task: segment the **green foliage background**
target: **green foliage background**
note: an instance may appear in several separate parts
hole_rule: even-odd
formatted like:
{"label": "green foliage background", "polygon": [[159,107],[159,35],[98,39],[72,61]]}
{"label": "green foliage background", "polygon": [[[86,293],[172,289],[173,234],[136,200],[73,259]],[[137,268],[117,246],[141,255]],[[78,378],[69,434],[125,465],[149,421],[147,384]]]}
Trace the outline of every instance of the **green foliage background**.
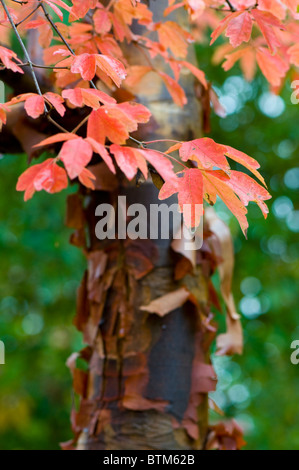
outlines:
{"label": "green foliage background", "polygon": [[[269,203],[270,213],[266,222],[255,205],[249,206],[249,223],[248,242],[244,239],[238,224],[219,200],[216,205],[220,215],[229,223],[235,240],[236,260],[234,291],[237,304],[242,314],[245,333],[245,350],[242,358],[213,358],[219,377],[219,385],[214,397],[217,404],[244,426],[248,449],[299,449],[299,367],[290,363],[290,343],[299,336],[298,301],[299,261],[299,175],[298,157],[299,147],[298,120],[299,106],[292,105],[290,81],[286,83],[281,99],[270,96],[266,80],[259,74],[251,85],[244,81],[237,67],[228,73],[223,72],[219,66],[212,66],[209,48],[200,45],[197,50],[200,65],[217,88],[229,111],[228,117],[221,119],[213,114],[211,138],[237,148],[256,158],[259,162],[273,198]],[[52,196],[40,192],[26,205],[15,189],[17,178],[26,167],[25,156],[5,156],[0,161],[1,182],[0,189],[0,338],[6,344],[6,366],[0,366],[0,449],[58,449],[58,442],[71,438],[69,418],[72,403],[70,374],[64,363],[70,353],[81,348],[81,338],[72,325],[72,319],[75,313],[75,293],[85,265],[81,252],[68,244],[70,231],[63,226],[66,192]],[[218,315],[219,324],[223,325],[223,318]]]}

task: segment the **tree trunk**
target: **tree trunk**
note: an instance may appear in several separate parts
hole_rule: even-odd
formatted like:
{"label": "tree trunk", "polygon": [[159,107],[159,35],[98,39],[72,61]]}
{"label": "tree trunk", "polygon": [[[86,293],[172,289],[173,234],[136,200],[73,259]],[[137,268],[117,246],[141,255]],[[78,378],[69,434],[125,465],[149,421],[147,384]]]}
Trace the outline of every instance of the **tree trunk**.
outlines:
{"label": "tree trunk", "polygon": [[[99,190],[87,193],[81,187],[81,193],[70,198],[67,224],[77,229],[71,241],[78,246],[85,244],[85,224],[88,228],[88,237],[87,249],[88,269],[84,276],[78,295],[78,308],[75,324],[84,336],[84,342],[88,345],[79,355],[87,362],[87,371],[76,367],[78,354],[72,355],[68,363],[73,373],[75,391],[81,395],[79,409],[71,414],[75,439],[73,443],[77,449],[104,449],[108,450],[125,449],[171,450],[204,448],[208,430],[208,391],[215,389],[216,381],[214,372],[209,360],[208,352],[212,334],[205,325],[208,312],[210,268],[202,253],[197,254],[198,265],[193,269],[189,259],[171,249],[171,240],[121,240],[100,242],[95,236],[95,207],[104,202],[116,203],[118,195],[126,195],[128,204],[140,203],[149,208],[150,204],[158,204],[158,191],[153,184],[147,182],[138,187],[123,182],[117,186],[116,181],[103,173],[105,167],[101,164],[93,167],[100,177],[97,183]],[[137,99],[148,106],[156,120],[149,123],[137,137],[143,140],[162,138],[187,140],[201,136],[200,107],[194,95],[194,81],[188,72],[183,78],[182,83],[188,97],[188,105],[182,109],[175,105],[157,77],[151,73],[141,84]],[[140,306],[148,305],[152,300],[176,290],[184,285],[191,294],[191,300],[163,317],[141,310]],[[156,21],[160,21],[167,0],[150,2]],[[142,53],[133,45],[126,51],[131,64],[139,57],[136,63],[140,64]],[[185,19],[176,17],[177,23]]]}

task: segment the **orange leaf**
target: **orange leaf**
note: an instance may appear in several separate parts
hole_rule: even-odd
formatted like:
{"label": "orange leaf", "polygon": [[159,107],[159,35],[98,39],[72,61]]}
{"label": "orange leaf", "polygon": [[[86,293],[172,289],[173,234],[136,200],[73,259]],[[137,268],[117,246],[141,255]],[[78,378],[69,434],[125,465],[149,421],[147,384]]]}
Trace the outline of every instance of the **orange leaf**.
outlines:
{"label": "orange leaf", "polygon": [[266,40],[271,52],[275,53],[278,47],[282,46],[281,45],[274,32],[270,26],[281,28],[279,29],[285,29],[279,20],[273,15],[269,12],[261,11],[262,10],[253,9],[251,13],[258,25],[263,35]]}
{"label": "orange leaf", "polygon": [[34,119],[38,118],[38,117],[44,113],[45,109],[45,103],[43,97],[39,95],[34,95],[26,99],[25,105],[25,109],[28,115]]}
{"label": "orange leaf", "polygon": [[192,36],[188,32],[183,29],[176,23],[172,21],[168,21],[161,23],[158,27],[158,34],[160,43],[165,47],[165,49],[169,48],[175,56],[185,58],[187,54],[188,43],[192,42],[193,40]]}
{"label": "orange leaf", "polygon": [[165,73],[160,71],[159,74],[160,76],[163,80],[168,91],[173,99],[173,100],[177,105],[182,107],[183,106],[187,103],[187,99],[185,93],[183,89],[175,80]]}
{"label": "orange leaf", "polygon": [[187,227],[196,227],[199,225],[203,212],[203,178],[202,173],[199,169],[193,168],[192,169],[188,169],[178,175],[176,181],[166,181],[166,182],[161,189],[159,195],[159,199],[163,200],[168,198],[178,192],[178,203],[180,207],[180,210],[183,214],[185,223]]}
{"label": "orange leaf", "polygon": [[65,113],[65,107],[61,104],[64,102],[63,98],[59,95],[51,92],[47,92],[44,96],[52,105],[55,108],[59,115],[63,117]]}
{"label": "orange leaf", "polygon": [[208,194],[211,199],[214,203],[216,199],[216,195],[218,195],[237,219],[245,236],[246,236],[248,227],[248,222],[246,217],[247,211],[243,204],[233,191],[228,185],[229,178],[227,176],[224,182],[219,178],[216,177],[217,171],[203,171],[204,187],[204,194]]}
{"label": "orange leaf", "polygon": [[50,145],[55,143],[64,142],[70,140],[78,139],[79,138],[76,134],[68,133],[60,133],[45,139],[34,146],[35,147],[40,147]]}
{"label": "orange leaf", "polygon": [[32,197],[35,192],[43,189],[51,193],[58,192],[67,187],[67,177],[64,169],[59,167],[51,157],[42,163],[33,166],[29,168],[19,177],[17,185],[17,191],[25,191],[24,200],[26,201]]}
{"label": "orange leaf", "polygon": [[107,151],[104,145],[101,144],[92,138],[87,136],[86,140],[91,146],[94,152],[99,154],[102,158],[112,173],[116,173],[111,157]]}
{"label": "orange leaf", "polygon": [[13,61],[21,62],[20,58],[19,60],[16,53],[2,46],[0,46],[0,59],[6,68],[11,70],[14,72],[18,72],[22,74],[25,72]]}
{"label": "orange leaf", "polygon": [[65,89],[62,93],[63,98],[68,99],[74,106],[81,107],[85,105],[90,107],[97,110],[100,106],[100,102],[106,104],[112,104],[116,103],[115,99],[111,97],[105,93],[99,90],[91,89],[77,88],[72,89]]}
{"label": "orange leaf", "polygon": [[122,63],[118,60],[112,57],[105,55],[97,55],[96,58],[96,63],[99,68],[112,79],[116,86],[119,87],[121,83],[126,77],[126,72],[124,67]]}
{"label": "orange leaf", "polygon": [[196,161],[205,168],[210,168],[216,166],[220,168],[225,171],[230,169],[229,165],[225,156],[226,148],[225,146],[218,144],[213,140],[209,138],[203,138],[183,143],[180,149],[180,156],[183,161],[192,160]]}
{"label": "orange leaf", "polygon": [[224,32],[227,27],[229,23],[229,22],[240,15],[241,15],[242,11],[237,11],[239,12],[233,12],[227,15],[219,24],[216,29],[212,32],[211,36],[211,40],[210,45],[212,45],[222,33],[223,32]]}
{"label": "orange leaf", "polygon": [[130,180],[136,175],[138,167],[141,170],[145,178],[147,178],[147,166],[144,158],[137,149],[130,147],[123,147],[114,144],[110,148],[111,153],[114,155],[117,164],[129,180]]}
{"label": "orange leaf", "polygon": [[281,83],[289,67],[284,60],[279,57],[278,55],[272,56],[268,50],[264,48],[259,48],[256,55],[257,62],[262,72],[266,78],[272,86],[276,87],[280,86]]}
{"label": "orange leaf", "polygon": [[82,172],[85,167],[90,161],[92,157],[93,153],[92,148],[90,144],[79,137],[75,140],[70,140],[64,143],[59,154],[59,157],[63,162],[66,168],[68,174],[71,179],[75,178]]}
{"label": "orange leaf", "polygon": [[232,19],[229,23],[225,36],[228,37],[232,46],[235,47],[239,46],[243,42],[247,42],[251,39],[252,23],[253,25],[252,19],[250,15],[246,10],[244,12],[237,16]]}

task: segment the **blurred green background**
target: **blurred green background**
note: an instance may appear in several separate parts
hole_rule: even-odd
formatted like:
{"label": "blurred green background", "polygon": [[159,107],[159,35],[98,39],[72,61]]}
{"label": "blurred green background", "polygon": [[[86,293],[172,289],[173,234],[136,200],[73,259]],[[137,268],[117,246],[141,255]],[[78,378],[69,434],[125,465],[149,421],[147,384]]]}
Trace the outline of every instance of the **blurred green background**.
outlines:
{"label": "blurred green background", "polygon": [[[214,84],[227,113],[226,119],[212,115],[212,138],[248,153],[259,161],[273,198],[269,203],[270,213],[266,222],[256,205],[250,205],[248,241],[244,239],[237,222],[220,201],[216,205],[219,213],[230,226],[234,237],[236,256],[234,283],[234,293],[239,310],[242,314],[245,333],[245,349],[243,357],[213,359],[219,378],[218,390],[212,395],[217,404],[244,426],[248,449],[299,449],[299,367],[290,363],[290,343],[299,336],[298,299],[299,264],[299,168],[298,161],[299,143],[298,120],[299,106],[292,105],[290,99],[292,91],[288,80],[280,97],[271,94],[264,78],[259,73],[251,85],[244,80],[237,65],[227,74],[218,66],[211,66],[210,49],[200,45],[197,49],[199,65]],[[68,244],[70,231],[63,226],[66,192],[51,196],[41,192],[25,205],[21,194],[15,191],[16,179],[26,167],[26,158],[22,156],[6,156],[0,159],[1,182],[0,189],[0,338],[6,344],[6,366],[0,366],[0,449],[57,449],[59,441],[65,441],[71,437],[69,418],[72,403],[70,374],[64,363],[70,353],[81,348],[81,338],[72,325],[75,308],[75,293],[85,265],[81,252]]]}

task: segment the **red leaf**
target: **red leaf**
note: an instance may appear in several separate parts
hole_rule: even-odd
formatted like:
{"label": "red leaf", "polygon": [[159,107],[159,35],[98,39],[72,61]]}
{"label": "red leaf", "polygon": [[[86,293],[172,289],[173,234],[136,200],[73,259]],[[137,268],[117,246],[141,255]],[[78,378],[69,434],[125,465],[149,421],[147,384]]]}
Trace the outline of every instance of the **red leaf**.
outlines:
{"label": "red leaf", "polygon": [[55,162],[54,159],[48,159],[40,164],[35,165],[29,168],[19,177],[17,185],[17,191],[25,191],[24,200],[26,201],[32,197],[35,191],[39,191],[43,189],[51,193],[58,192],[67,187],[68,183],[66,174],[64,169],[59,167]]}
{"label": "red leaf", "polygon": [[71,140],[64,143],[60,152],[59,157],[63,162],[66,168],[68,174],[71,179],[75,178],[82,172],[85,167],[90,161],[92,157],[93,153],[92,147],[89,143],[85,141],[81,138],[77,138],[76,140]]}
{"label": "red leaf", "polygon": [[257,203],[261,210],[265,218],[266,218],[269,212],[268,208],[264,201],[270,199],[271,197],[267,190],[256,182],[256,181],[246,174],[238,171],[232,171],[228,180],[226,179],[224,180],[222,175],[218,171],[214,171],[214,175],[218,178],[225,181],[225,184],[231,188],[238,196],[243,204],[247,206],[250,201]]}
{"label": "red leaf", "polygon": [[188,68],[191,72],[199,81],[207,90],[207,83],[206,81],[204,72],[192,64],[186,61],[181,61],[181,63],[184,67]]}
{"label": "red leaf", "polygon": [[130,180],[136,175],[138,167],[143,173],[146,179],[147,177],[147,166],[144,158],[137,148],[135,149],[131,147],[123,147],[114,144],[110,148],[111,153],[114,155],[117,164],[129,180]]}
{"label": "red leaf", "polygon": [[281,29],[285,29],[279,20],[273,15],[271,13],[255,9],[253,9],[251,13],[260,28],[263,35],[266,40],[269,47],[272,53],[276,53],[277,47],[280,47],[281,45],[271,27],[272,26],[277,27]]}
{"label": "red leaf", "polygon": [[229,165],[225,156],[226,148],[225,146],[218,144],[209,138],[202,138],[187,142],[183,143],[180,149],[180,156],[183,161],[194,160],[199,163],[202,167],[206,168],[210,168],[216,166],[225,171],[230,169]]}
{"label": "red leaf", "polygon": [[104,145],[101,144],[92,138],[87,136],[86,140],[92,147],[94,152],[99,154],[102,158],[112,173],[116,173],[112,160]]}
{"label": "red leaf", "polygon": [[104,145],[106,137],[112,142],[119,145],[124,144],[129,137],[129,133],[136,131],[138,127],[138,123],[146,123],[151,115],[147,108],[140,104],[126,103],[127,102],[115,105],[104,106],[97,110],[92,112],[88,121],[88,136],[93,138]]}
{"label": "red leaf", "polygon": [[59,192],[64,189],[68,186],[68,182],[66,173],[64,169],[59,166],[55,163],[51,163],[46,167],[42,169],[34,179],[34,186],[37,191],[41,191],[42,189],[50,193],[54,193]]}
{"label": "red leaf", "polygon": [[43,97],[39,95],[34,95],[26,99],[25,105],[25,109],[28,115],[34,119],[38,118],[38,117],[44,113],[45,109],[45,103]]}
{"label": "red leaf", "polygon": [[188,43],[192,42],[192,37],[176,23],[172,21],[167,21],[160,24],[158,28],[158,34],[160,43],[165,47],[165,49],[169,48],[173,54],[179,57],[185,58],[187,54]]}
{"label": "red leaf", "polygon": [[222,33],[223,32],[224,32],[231,20],[232,20],[241,15],[242,11],[237,11],[239,12],[233,12],[229,14],[221,21],[217,27],[213,32],[211,35],[211,40],[210,45],[212,45]]}
{"label": "red leaf", "polygon": [[191,168],[193,169],[188,169],[181,173],[177,177],[176,181],[166,181],[159,194],[159,199],[163,200],[168,198],[178,192],[178,203],[183,214],[185,223],[187,227],[196,227],[199,225],[203,212],[203,178],[202,173],[199,169]]}
{"label": "red leaf", "polygon": [[221,172],[211,171],[203,171],[204,185],[204,194],[209,196],[206,198],[214,203],[216,199],[217,194],[227,206],[231,212],[235,215],[239,222],[243,232],[246,237],[248,225],[247,217],[246,219],[247,210],[231,188],[228,185],[229,178],[228,177],[220,179],[216,177],[216,174]]}
{"label": "red leaf", "polygon": [[34,146],[35,147],[40,147],[49,145],[61,142],[77,139],[79,138],[76,134],[70,133],[60,133],[45,139]]}
{"label": "red leaf", "polygon": [[47,92],[44,96],[52,105],[55,108],[59,115],[63,117],[65,113],[65,107],[61,104],[64,102],[63,98],[59,95],[51,92]]}
{"label": "red leaf", "polygon": [[177,105],[182,107],[183,106],[187,103],[187,99],[185,93],[183,89],[175,80],[165,73],[160,71],[159,74],[160,76],[163,80],[168,91],[173,99],[173,100]]}
{"label": "red leaf", "polygon": [[229,146],[225,146],[227,150],[226,155],[233,160],[241,164],[246,168],[250,170],[265,186],[265,182],[264,179],[261,175],[257,170],[260,166],[258,162],[256,160],[242,152],[235,149]]}
{"label": "red leaf", "polygon": [[244,12],[232,19],[229,23],[225,36],[228,37],[232,46],[235,47],[239,46],[243,42],[247,42],[251,39],[252,23],[252,19],[250,15],[246,10]]}
{"label": "red leaf", "polygon": [[44,2],[48,4],[58,16],[62,22],[63,20],[63,15],[61,11],[56,5],[60,6],[62,8],[70,13],[72,12],[72,10],[66,3],[61,0],[44,0]]}
{"label": "red leaf", "polygon": [[93,180],[96,180],[96,178],[91,171],[90,171],[86,168],[84,168],[78,177],[80,182],[85,186],[90,189],[94,190],[95,189],[95,185]]}
{"label": "red leaf", "polygon": [[271,55],[267,49],[263,48],[259,48],[256,55],[257,62],[262,72],[271,85],[275,87],[279,87],[289,67],[277,54],[275,56]]}
{"label": "red leaf", "polygon": [[75,57],[71,66],[71,72],[74,73],[79,73],[85,81],[86,80],[90,81],[94,78],[96,71],[96,56],[97,55],[93,54],[84,53]]}
{"label": "red leaf", "polygon": [[100,8],[102,9],[99,8],[93,16],[93,20],[95,27],[95,31],[99,34],[104,34],[109,32],[112,26],[111,20],[110,19],[109,14],[106,9]]}
{"label": "red leaf", "polygon": [[107,137],[111,142],[117,144],[124,144],[129,137],[129,133],[124,124],[120,121],[119,116],[109,110],[105,107],[102,107],[97,110],[92,112],[88,120],[87,135],[102,144],[104,144]]}
{"label": "red leaf", "polygon": [[0,59],[6,68],[11,70],[14,72],[18,72],[22,74],[25,72],[14,62],[14,60],[20,63],[22,63],[21,62],[20,58],[19,60],[16,53],[2,46],[0,46]]}
{"label": "red leaf", "polygon": [[96,63],[99,68],[111,78],[118,88],[120,86],[122,79],[123,81],[126,77],[126,72],[124,67],[122,63],[118,60],[112,57],[104,55],[97,55],[96,58]]}
{"label": "red leaf", "polygon": [[156,151],[152,150],[148,150],[138,149],[138,152],[142,154],[144,157],[156,170],[163,179],[165,181],[175,181],[176,177],[173,168],[172,164],[167,157],[160,153]]}
{"label": "red leaf", "polygon": [[85,105],[90,107],[97,110],[100,106],[100,102],[106,104],[112,104],[116,103],[116,100],[100,90],[79,88],[75,88],[73,89],[67,89],[62,92],[63,98],[68,99],[74,106],[81,107]]}

